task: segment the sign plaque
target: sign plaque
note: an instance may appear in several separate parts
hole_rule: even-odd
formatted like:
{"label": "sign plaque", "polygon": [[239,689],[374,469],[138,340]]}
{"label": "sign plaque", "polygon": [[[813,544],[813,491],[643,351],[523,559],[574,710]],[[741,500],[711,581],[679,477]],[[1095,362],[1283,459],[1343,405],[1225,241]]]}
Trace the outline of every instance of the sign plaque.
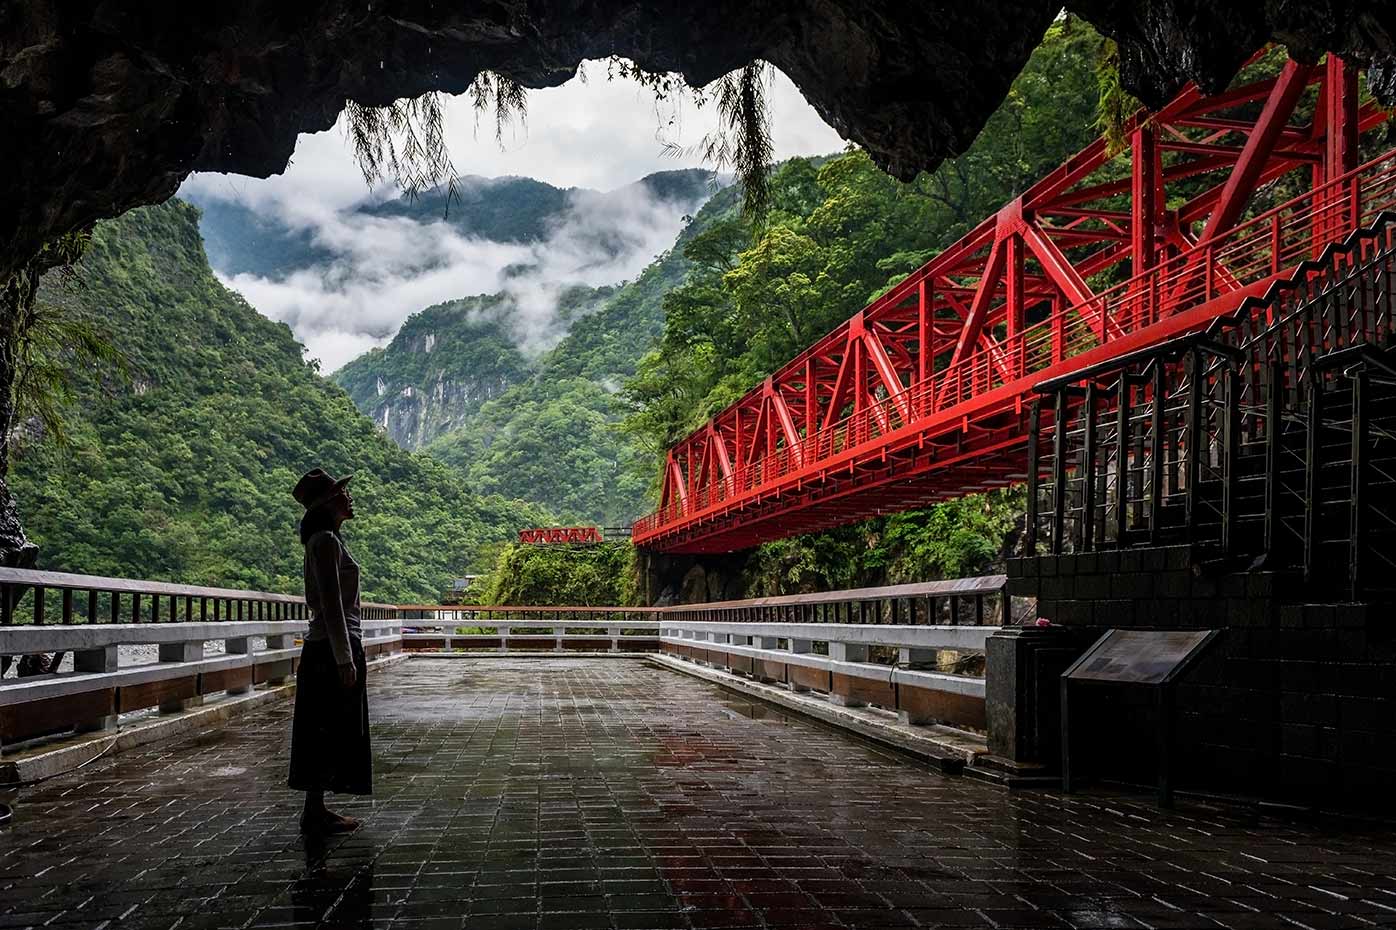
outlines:
{"label": "sign plaque", "polygon": [[1176,682],[1220,633],[1214,630],[1177,631],[1111,629],[1101,636],[1061,677],[1062,783],[1064,791],[1071,792],[1073,785],[1072,743],[1069,725],[1071,702],[1080,699],[1077,693],[1081,688],[1096,685],[1143,686],[1152,692],[1159,717],[1156,721],[1159,765],[1158,782],[1159,804],[1166,807],[1172,805],[1172,780],[1171,765],[1174,752],[1174,687]]}
{"label": "sign plaque", "polygon": [[1157,631],[1112,629],[1093,645],[1065,674],[1074,681],[1095,681],[1142,684],[1164,684],[1189,661],[1190,657],[1215,635],[1215,631]]}

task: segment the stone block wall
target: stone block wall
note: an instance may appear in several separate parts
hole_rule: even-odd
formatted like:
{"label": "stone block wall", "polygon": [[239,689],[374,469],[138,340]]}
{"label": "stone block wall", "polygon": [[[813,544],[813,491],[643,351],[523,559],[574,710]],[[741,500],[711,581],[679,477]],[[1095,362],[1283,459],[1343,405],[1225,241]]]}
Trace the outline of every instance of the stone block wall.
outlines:
{"label": "stone block wall", "polygon": [[[1223,637],[1178,686],[1177,776],[1180,787],[1253,796],[1309,806],[1396,810],[1396,675],[1396,610],[1372,605],[1306,603],[1302,578],[1279,572],[1208,572],[1188,545],[1011,560],[1007,571],[1012,595],[1038,598],[1038,614],[1069,631],[1071,645],[1082,652],[1108,629],[1220,629]],[[1085,713],[1072,719],[1090,731],[1072,743],[1090,747],[1088,764],[1097,774],[1139,781],[1155,772],[1153,708],[1143,689],[1082,690]],[[1055,715],[1055,706],[1040,712]]]}

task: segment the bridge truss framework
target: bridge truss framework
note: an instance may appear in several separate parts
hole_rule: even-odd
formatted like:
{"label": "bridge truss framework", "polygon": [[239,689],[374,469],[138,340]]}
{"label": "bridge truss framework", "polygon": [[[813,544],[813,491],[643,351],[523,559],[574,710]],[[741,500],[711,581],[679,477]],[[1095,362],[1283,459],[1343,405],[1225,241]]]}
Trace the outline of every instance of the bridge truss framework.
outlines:
{"label": "bridge truss framework", "polygon": [[[1201,326],[1300,269],[1305,261],[1396,202],[1396,151],[1358,167],[1359,138],[1388,119],[1375,104],[1360,102],[1356,69],[1333,55],[1317,66],[1287,60],[1278,73],[1209,97],[1190,86],[1157,113],[1136,115],[1126,127],[1128,146],[1116,154],[1099,138],[667,452],[659,510],[634,524],[635,544],[668,552],[724,552],[1023,481],[1027,412],[1034,383],[1124,355]],[[1305,193],[1248,219],[1254,195],[1292,177]],[[1309,93],[1313,119],[1291,121]]]}

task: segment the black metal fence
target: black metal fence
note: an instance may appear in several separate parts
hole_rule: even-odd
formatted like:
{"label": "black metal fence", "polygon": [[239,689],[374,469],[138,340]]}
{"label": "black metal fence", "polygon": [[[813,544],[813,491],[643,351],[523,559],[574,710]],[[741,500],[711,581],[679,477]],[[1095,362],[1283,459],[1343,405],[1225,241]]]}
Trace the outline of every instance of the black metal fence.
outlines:
{"label": "black metal fence", "polygon": [[1224,558],[1263,557],[1268,564],[1302,567],[1309,579],[1338,581],[1354,597],[1383,590],[1373,579],[1396,572],[1396,513],[1384,489],[1396,490],[1396,364],[1385,355],[1396,330],[1396,218],[1384,214],[1377,224],[1331,246],[1264,299],[1251,298],[1203,331],[1037,386],[1042,397],[1032,410],[1026,551],[1054,553],[1187,542]]}

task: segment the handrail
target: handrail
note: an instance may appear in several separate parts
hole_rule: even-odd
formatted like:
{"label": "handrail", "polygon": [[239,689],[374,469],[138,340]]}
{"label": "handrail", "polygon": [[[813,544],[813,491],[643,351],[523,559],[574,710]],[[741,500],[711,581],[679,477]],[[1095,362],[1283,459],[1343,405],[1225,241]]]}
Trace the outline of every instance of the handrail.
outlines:
{"label": "handrail", "polygon": [[[491,625],[513,622],[584,624],[588,619],[600,622],[643,622],[702,611],[710,615],[734,611],[765,611],[778,608],[799,608],[878,601],[887,602],[946,599],[954,599],[1002,596],[1007,576],[994,574],[984,576],[769,597],[658,606],[577,605],[474,605],[365,603],[364,623],[389,621],[409,624],[456,623],[471,619]],[[243,590],[37,570],[0,568],[0,590],[21,586],[42,592],[50,589],[156,597],[186,597],[233,603],[259,602],[291,605],[295,608],[269,617],[239,610],[235,621],[231,609],[221,616],[215,609],[213,623],[222,620],[242,623],[305,622],[304,597]],[[193,617],[188,609],[183,625],[209,622],[208,616]],[[71,600],[65,602],[64,626],[73,624]],[[39,607],[36,627],[51,627]],[[171,609],[162,624],[176,624],[175,611]],[[101,621],[91,615],[81,626],[90,628]]]}
{"label": "handrail", "polygon": [[[1052,394],[1065,387],[1106,374],[1110,374],[1133,367],[1141,362],[1151,362],[1160,357],[1171,358],[1182,354],[1194,348],[1238,362],[1244,354],[1239,350],[1215,341],[1210,331],[1198,331],[1181,335],[1166,341],[1139,349],[1114,359],[1108,359],[1096,364],[1034,384],[1032,390],[1039,395]],[[1147,364],[1142,371],[1149,371]]]}
{"label": "handrail", "polygon": [[968,578],[803,594],[717,602],[707,602],[661,608],[664,612],[683,612],[695,610],[714,610],[792,606],[933,596],[938,597],[998,593],[1006,582],[1006,575],[999,574]]}
{"label": "handrail", "polygon": [[[63,625],[59,624],[10,626],[0,627],[0,655],[56,651],[77,652],[114,646],[166,644],[264,636],[277,637],[297,636],[305,631],[305,623],[297,621],[234,621],[213,622]],[[403,625],[399,620],[363,620],[361,628],[370,638],[381,633],[394,633]]]}
{"label": "handrail", "polygon": [[660,630],[680,630],[692,633],[714,633],[813,641],[834,642],[857,645],[939,649],[959,651],[983,651],[988,638],[995,631],[993,627],[959,625],[912,625],[825,623],[786,623],[677,620],[660,623]]}
{"label": "handrail", "polygon": [[1390,376],[1396,376],[1396,367],[1392,366],[1389,355],[1377,347],[1367,343],[1359,343],[1314,359],[1310,366],[1315,370],[1324,371],[1336,368],[1342,368],[1351,364],[1366,363],[1378,368]]}
{"label": "handrail", "polygon": [[560,611],[608,613],[650,613],[661,612],[667,609],[663,607],[640,607],[576,605],[425,605],[403,604],[405,605],[383,605],[399,611],[433,611],[449,613],[474,612],[552,612]]}
{"label": "handrail", "polygon": [[215,598],[227,600],[249,600],[293,604],[304,604],[304,597],[248,590],[199,586],[41,570],[0,567],[0,585],[15,585],[63,590],[95,590],[125,594],[150,594]]}
{"label": "handrail", "polygon": [[959,579],[950,579],[897,585],[746,599],[653,607],[612,607],[573,605],[396,605],[396,609],[404,611],[477,612],[614,612],[663,614],[696,609],[726,609],[793,606],[851,601],[932,596],[972,595],[978,593],[992,593],[1000,590],[1006,582],[1006,575],[998,574]]}

